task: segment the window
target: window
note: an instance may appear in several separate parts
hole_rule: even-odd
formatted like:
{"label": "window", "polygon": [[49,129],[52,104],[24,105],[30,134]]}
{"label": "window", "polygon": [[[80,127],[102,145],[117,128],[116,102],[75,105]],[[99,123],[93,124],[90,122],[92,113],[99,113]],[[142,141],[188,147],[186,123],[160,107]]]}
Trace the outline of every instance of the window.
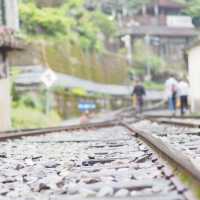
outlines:
{"label": "window", "polygon": [[5,0],[0,0],[0,25],[6,25],[5,12]]}

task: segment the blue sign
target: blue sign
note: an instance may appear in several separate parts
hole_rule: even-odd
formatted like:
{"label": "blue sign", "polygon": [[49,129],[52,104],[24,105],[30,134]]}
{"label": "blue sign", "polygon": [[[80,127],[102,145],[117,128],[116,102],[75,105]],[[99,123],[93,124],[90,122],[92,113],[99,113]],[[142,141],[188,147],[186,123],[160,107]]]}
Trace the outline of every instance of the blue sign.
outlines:
{"label": "blue sign", "polygon": [[82,102],[78,104],[78,109],[82,112],[88,111],[96,109],[96,104],[94,103],[86,103]]}

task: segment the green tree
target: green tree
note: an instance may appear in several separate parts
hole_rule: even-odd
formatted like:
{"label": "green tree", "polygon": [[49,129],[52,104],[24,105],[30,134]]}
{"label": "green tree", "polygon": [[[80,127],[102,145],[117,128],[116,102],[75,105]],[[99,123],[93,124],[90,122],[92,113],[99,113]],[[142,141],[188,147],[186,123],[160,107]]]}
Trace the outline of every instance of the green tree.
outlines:
{"label": "green tree", "polygon": [[126,0],[128,5],[131,9],[135,9],[140,8],[144,5],[154,0],[142,0],[144,1],[138,0]]}
{"label": "green tree", "polygon": [[20,4],[20,18],[22,23],[22,29],[28,34],[34,35],[35,33],[40,34],[42,34],[50,36],[54,36],[67,34],[73,25],[75,21],[71,18],[67,18],[63,17],[63,14],[58,10],[51,8],[46,8],[40,9],[32,2],[28,3],[26,3]]}
{"label": "green tree", "polygon": [[94,13],[93,14],[92,19],[94,24],[96,24],[100,30],[105,36],[106,37],[108,38],[115,35],[117,27],[116,22],[113,20],[108,18],[108,16],[99,11],[98,11]]}
{"label": "green tree", "polygon": [[110,20],[109,17],[100,11],[95,12],[91,12],[86,9],[84,5],[85,0],[64,0],[62,6],[58,7],[43,7],[39,8],[36,3],[40,1],[34,0],[30,1],[22,0],[20,4],[20,17],[23,31],[29,35],[35,38],[35,35],[53,38],[58,37],[62,37],[66,39],[71,43],[75,43],[80,45],[84,51],[103,51],[104,45],[102,38],[98,36],[102,34],[107,38],[113,36],[117,30],[115,22]]}
{"label": "green tree", "polygon": [[186,5],[185,12],[187,14],[193,17],[193,23],[197,26],[199,27],[200,25],[200,0],[178,0],[180,1]]}
{"label": "green tree", "polygon": [[137,75],[143,76],[146,74],[147,68],[148,66],[150,69],[151,73],[153,73],[154,74],[159,72],[162,71],[166,64],[164,60],[159,56],[155,54],[151,48],[146,46],[142,40],[137,40],[139,41],[135,42],[134,49],[134,53],[133,57],[134,61],[134,68],[133,70],[136,76]]}

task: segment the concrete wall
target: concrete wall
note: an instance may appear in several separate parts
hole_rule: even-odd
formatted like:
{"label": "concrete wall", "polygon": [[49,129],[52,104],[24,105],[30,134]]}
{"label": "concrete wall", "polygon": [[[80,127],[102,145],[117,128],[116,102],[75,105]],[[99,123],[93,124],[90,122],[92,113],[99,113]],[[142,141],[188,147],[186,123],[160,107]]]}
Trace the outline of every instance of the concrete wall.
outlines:
{"label": "concrete wall", "polygon": [[197,46],[188,51],[188,59],[189,67],[188,65],[189,73],[189,78],[191,89],[191,106],[192,112],[200,112],[200,46]]}
{"label": "concrete wall", "polygon": [[[2,76],[0,79],[0,130],[6,130],[11,128],[11,119],[10,121],[11,113],[11,104],[10,87],[10,83],[8,78],[5,77],[9,74],[5,74],[5,76]],[[19,30],[19,24],[18,1],[16,0],[5,0],[5,10],[6,26],[15,30]],[[0,59],[0,68],[1,68],[5,67],[7,72],[8,68],[8,62],[7,58],[2,58],[4,59]]]}
{"label": "concrete wall", "polygon": [[11,113],[11,105],[10,88],[10,84],[9,79],[0,79],[0,131],[3,130],[7,130],[11,128],[11,123],[10,119]]}
{"label": "concrete wall", "polygon": [[15,30],[19,30],[19,20],[18,5],[18,0],[5,0],[5,7],[6,21],[6,25],[10,28],[11,28]]}

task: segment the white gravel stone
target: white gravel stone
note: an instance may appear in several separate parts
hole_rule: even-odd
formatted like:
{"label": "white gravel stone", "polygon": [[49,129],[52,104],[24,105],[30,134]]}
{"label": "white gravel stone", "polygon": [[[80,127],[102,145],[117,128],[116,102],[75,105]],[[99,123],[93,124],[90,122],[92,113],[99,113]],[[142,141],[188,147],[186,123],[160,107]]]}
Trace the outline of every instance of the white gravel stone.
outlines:
{"label": "white gravel stone", "polygon": [[79,189],[79,192],[81,196],[87,198],[91,197],[95,197],[96,196],[96,192],[92,190],[84,188],[80,188],[82,189]]}
{"label": "white gravel stone", "polygon": [[102,188],[101,188],[97,195],[99,197],[101,197],[112,196],[114,192],[114,189],[112,187],[106,186]]}
{"label": "white gravel stone", "polygon": [[121,189],[115,193],[115,196],[118,197],[127,197],[129,195],[129,191],[125,189]]}

